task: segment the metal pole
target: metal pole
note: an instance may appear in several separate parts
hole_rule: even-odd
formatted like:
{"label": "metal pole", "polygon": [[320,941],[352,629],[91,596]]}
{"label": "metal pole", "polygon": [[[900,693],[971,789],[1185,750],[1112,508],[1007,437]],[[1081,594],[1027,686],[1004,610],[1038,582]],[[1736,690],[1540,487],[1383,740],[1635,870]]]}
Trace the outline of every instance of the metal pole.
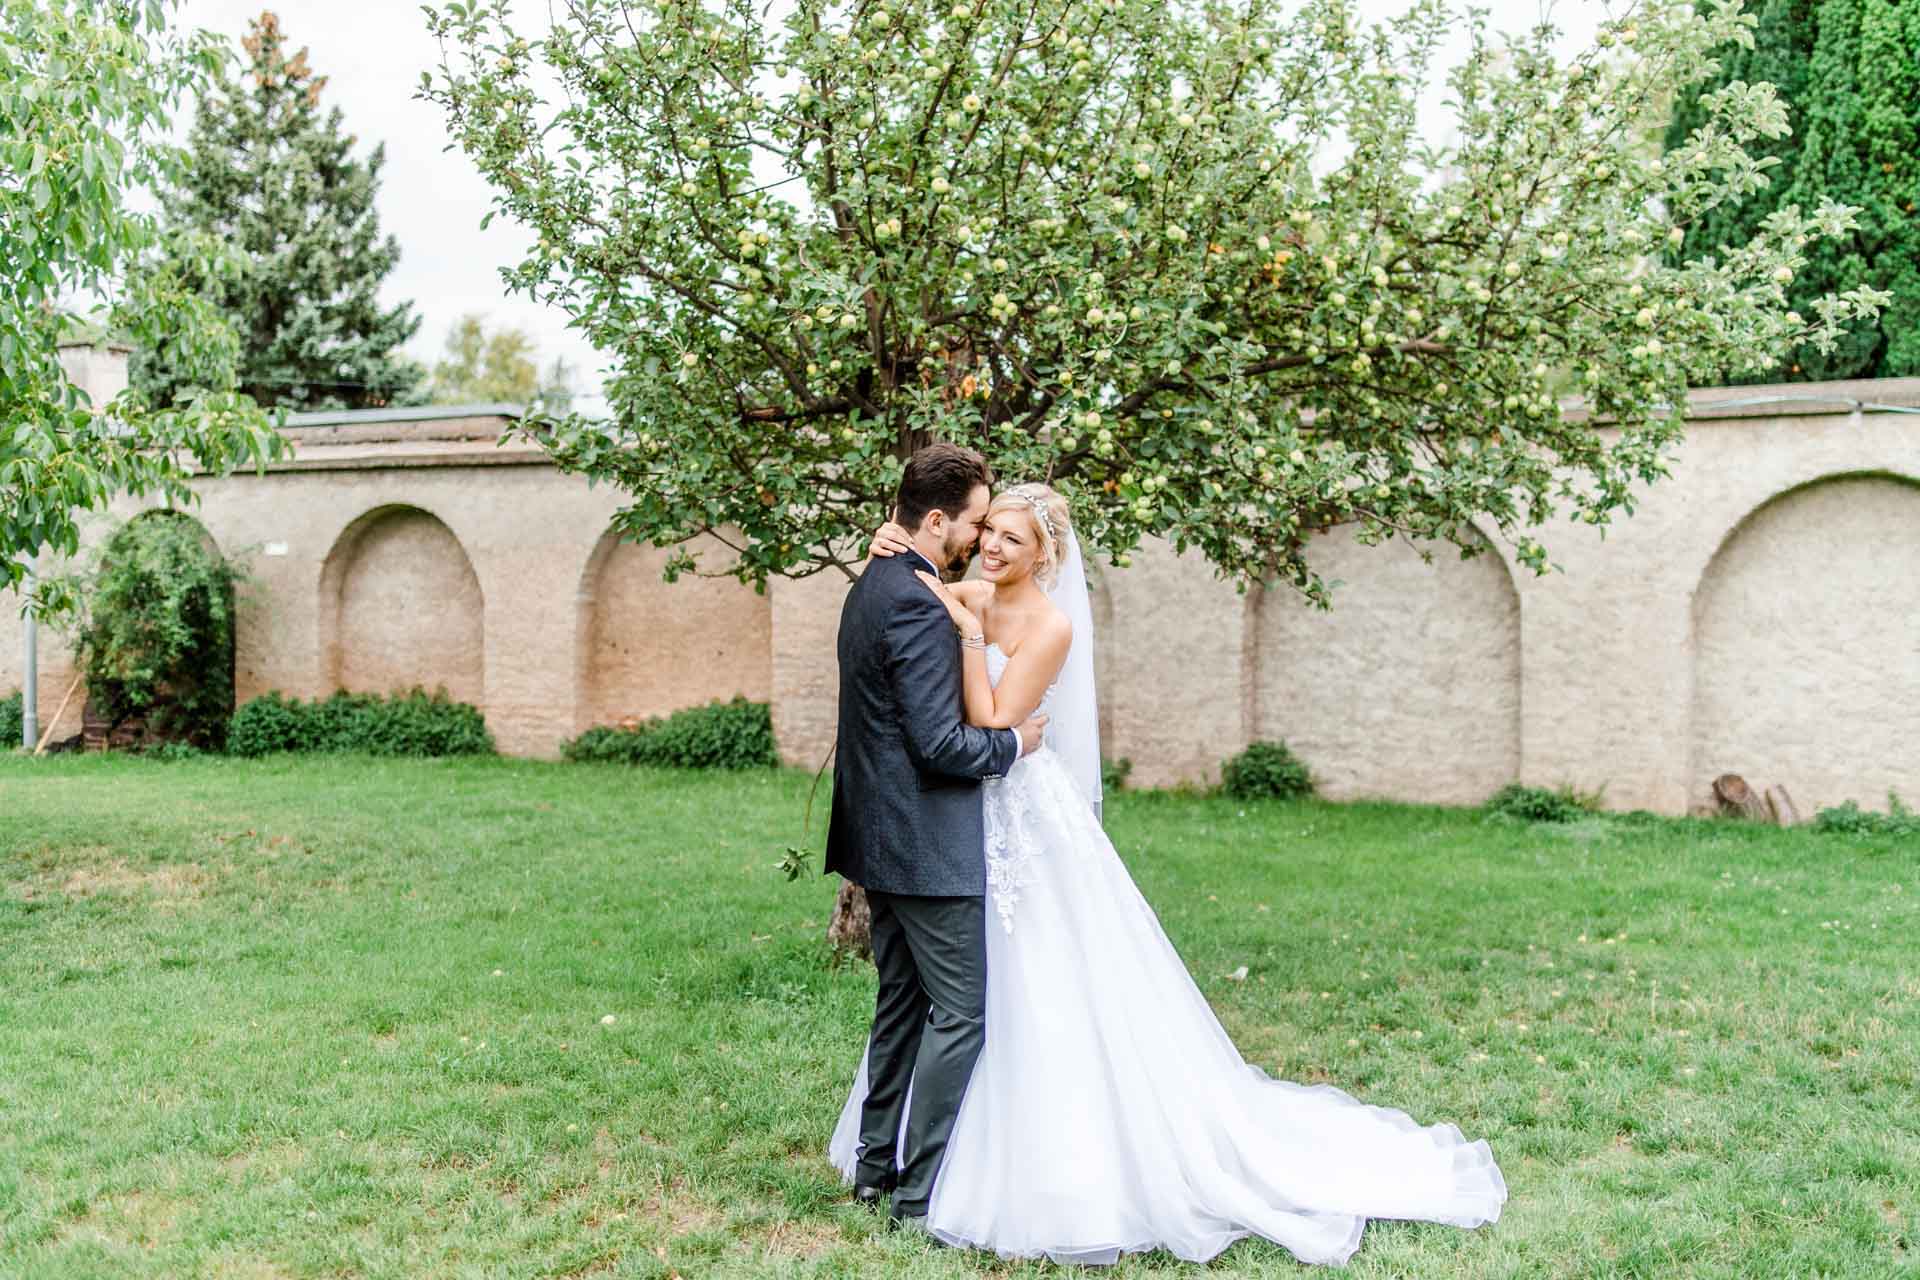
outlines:
{"label": "metal pole", "polygon": [[[37,696],[37,630],[35,617],[30,603],[24,614],[24,680],[22,692],[23,707],[22,732],[23,746],[31,751],[37,744],[39,734]],[[35,559],[31,556],[27,562],[25,582],[30,602],[35,585]]]}

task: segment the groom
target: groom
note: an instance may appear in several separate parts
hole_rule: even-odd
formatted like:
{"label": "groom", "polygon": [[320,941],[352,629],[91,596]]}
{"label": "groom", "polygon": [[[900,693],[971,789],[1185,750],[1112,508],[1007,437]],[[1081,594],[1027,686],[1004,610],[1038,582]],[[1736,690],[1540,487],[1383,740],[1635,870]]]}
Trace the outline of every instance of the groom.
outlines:
{"label": "groom", "polygon": [[[984,926],[985,864],[981,780],[1000,776],[1022,755],[1039,745],[1044,716],[1011,730],[986,730],[963,723],[960,644],[984,644],[981,636],[960,637],[940,601],[914,575],[923,568],[941,574],[965,564],[977,542],[990,502],[990,471],[979,453],[943,442],[920,450],[907,461],[898,491],[895,518],[910,534],[915,553],[874,560],[845,599],[838,639],[840,685],[837,752],[826,868],[865,888],[871,909],[871,938],[879,982],[868,1056],[869,1090],[862,1116],[855,1196],[876,1206],[891,1193],[891,1218],[923,1220],[957,1112],[985,1038],[986,965]],[[897,1149],[910,1081],[913,1086],[903,1151]]]}

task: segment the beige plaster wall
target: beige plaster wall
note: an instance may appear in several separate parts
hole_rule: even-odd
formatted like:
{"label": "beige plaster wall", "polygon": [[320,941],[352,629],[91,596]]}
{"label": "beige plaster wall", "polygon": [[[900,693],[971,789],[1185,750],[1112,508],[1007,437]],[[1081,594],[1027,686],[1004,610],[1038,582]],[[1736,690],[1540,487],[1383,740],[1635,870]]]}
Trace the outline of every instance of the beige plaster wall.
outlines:
{"label": "beige plaster wall", "polygon": [[1807,812],[1851,798],[1882,804],[1890,791],[1920,803],[1920,602],[1920,485],[1879,476],[1853,476],[1819,482],[1772,500],[1740,525],[1715,555],[1694,598],[1692,785],[1699,794],[1722,772],[1790,780],[1790,791]]}
{"label": "beige plaster wall", "polygon": [[5,696],[21,686],[24,668],[22,614],[20,596],[12,590],[0,589],[0,698]]}
{"label": "beige plaster wall", "polygon": [[[53,741],[80,733],[85,689],[73,686],[77,668],[62,635],[44,622],[38,626],[38,702],[39,728],[44,732],[71,688],[74,693],[65,711],[58,718]],[[23,595],[11,590],[0,590],[0,696],[6,696],[25,683]],[[72,566],[63,559],[42,559],[42,573],[52,575],[69,571]],[[97,518],[83,522],[83,527],[106,528],[106,522]],[[0,744],[3,750],[16,744]]]}
{"label": "beige plaster wall", "polygon": [[[1682,813],[1707,801],[1704,783],[1714,765],[1694,762],[1695,601],[1714,558],[1733,530],[1778,496],[1826,480],[1865,472],[1920,479],[1920,415],[1848,409],[1854,399],[1920,407],[1920,379],[1866,382],[1738,388],[1696,393],[1688,437],[1672,464],[1673,477],[1647,491],[1636,513],[1605,532],[1558,524],[1541,532],[1560,570],[1542,577],[1515,570],[1521,602],[1522,778],[1531,783],[1601,788],[1612,807]],[[1738,770],[1753,783],[1784,782],[1797,796],[1810,785],[1794,762],[1824,752],[1838,773],[1858,775],[1865,766],[1859,727],[1836,715],[1803,726],[1807,747],[1782,742],[1746,752]],[[1920,717],[1890,701],[1877,714],[1907,760],[1920,754]],[[1863,670],[1826,653],[1799,677],[1836,695]],[[1897,522],[1880,527],[1873,546],[1899,564],[1920,566],[1910,527]],[[1717,662],[1771,662],[1777,638],[1755,631]],[[1873,658],[1882,673],[1911,678],[1913,651],[1896,645]],[[1716,409],[1722,401],[1768,400],[1775,396],[1825,396],[1826,405],[1762,404]],[[1885,796],[1859,788],[1857,799],[1884,808]]]}
{"label": "beige plaster wall", "polygon": [[1248,597],[1216,578],[1199,553],[1177,554],[1168,544],[1155,540],[1143,544],[1126,570],[1108,568],[1101,576],[1112,619],[1096,639],[1096,669],[1104,703],[1102,752],[1105,756],[1133,761],[1132,783],[1146,786],[1217,782],[1220,762],[1246,743],[1244,682],[1250,655],[1245,618]]}
{"label": "beige plaster wall", "polygon": [[[771,696],[772,609],[769,599],[729,578],[684,576],[670,585],[661,576],[669,551],[624,540],[609,530],[583,574],[578,628],[584,644],[582,687],[576,698],[576,723],[579,728],[665,714],[679,708],[740,695],[764,702]],[[734,561],[732,551],[712,539],[702,539],[689,548],[699,557],[702,573],[721,572]]]}
{"label": "beige plaster wall", "polygon": [[812,771],[820,768],[834,745],[837,727],[837,639],[840,610],[851,583],[839,572],[827,572],[796,580],[780,579],[769,583],[772,634],[771,663],[773,728],[782,757],[789,763]]}
{"label": "beige plaster wall", "polygon": [[[1326,538],[1315,555],[1341,586],[1330,614],[1313,613],[1284,592],[1236,592],[1196,557],[1149,544],[1129,570],[1095,569],[1097,655],[1106,754],[1133,758],[1139,784],[1214,780],[1220,761],[1257,737],[1287,738],[1333,794],[1472,803],[1509,779],[1604,789],[1607,804],[1680,813],[1704,800],[1707,780],[1724,769],[1788,786],[1807,808],[1850,797],[1882,806],[1889,787],[1920,800],[1920,486],[1920,416],[1875,410],[1861,401],[1920,407],[1920,379],[1697,392],[1672,478],[1643,493],[1638,511],[1605,531],[1557,523],[1539,531],[1558,569],[1543,577],[1517,566],[1495,530],[1490,553],[1465,563],[1443,548],[1429,565],[1407,546],[1361,547],[1344,535]],[[657,582],[662,552],[609,539],[621,495],[556,472],[531,445],[497,446],[500,418],[308,422],[294,430],[297,458],[265,474],[200,481],[197,516],[223,549],[248,556],[256,580],[241,596],[238,693],[325,694],[340,677],[372,688],[417,680],[472,692],[505,752],[546,755],[586,724],[739,694],[770,700],[782,752],[792,764],[817,768],[834,740],[837,617],[848,583],[838,573],[773,583],[764,597],[729,581]],[[41,712],[50,715],[71,675],[56,636],[42,631]],[[16,604],[0,593],[0,693],[19,680]],[[1821,397],[1821,404],[1751,404],[1780,395]],[[78,731],[77,705],[56,732]]]}
{"label": "beige plaster wall", "polygon": [[1261,592],[1256,604],[1252,737],[1286,741],[1310,766],[1323,794],[1340,799],[1377,795],[1445,803],[1476,803],[1520,774],[1520,606],[1507,566],[1491,549],[1467,560],[1450,544],[1430,548],[1432,563],[1404,541],[1368,547],[1343,532],[1321,538],[1309,558],[1324,578],[1341,582],[1332,611],[1317,610],[1284,585]]}
{"label": "beige plaster wall", "polygon": [[[606,539],[620,496],[553,470],[536,451],[495,447],[500,420],[486,419],[457,439],[428,439],[443,423],[372,435],[359,428],[296,429],[296,463],[266,473],[198,480],[195,515],[225,552],[245,558],[253,577],[238,599],[236,681],[241,701],[272,689],[316,698],[344,686],[382,691],[415,683],[439,685],[481,707],[503,752],[547,756],[604,710],[627,705],[665,711],[739,693],[765,699],[770,687],[770,605],[735,581],[640,585],[649,553],[634,561]],[[624,641],[634,658],[621,673],[602,672],[598,704],[577,705],[582,692],[597,688],[581,666],[592,651],[582,628]],[[73,670],[57,637],[41,629],[41,714],[50,716]],[[19,626],[0,616],[0,694],[20,678]],[[611,624],[582,595],[597,553],[611,573]],[[742,632],[698,661],[683,660],[683,638],[702,629],[728,632],[740,623]],[[78,700],[55,732],[62,738],[79,731]],[[122,501],[111,515],[129,519],[140,505]],[[645,679],[637,690],[622,684],[629,676]]]}

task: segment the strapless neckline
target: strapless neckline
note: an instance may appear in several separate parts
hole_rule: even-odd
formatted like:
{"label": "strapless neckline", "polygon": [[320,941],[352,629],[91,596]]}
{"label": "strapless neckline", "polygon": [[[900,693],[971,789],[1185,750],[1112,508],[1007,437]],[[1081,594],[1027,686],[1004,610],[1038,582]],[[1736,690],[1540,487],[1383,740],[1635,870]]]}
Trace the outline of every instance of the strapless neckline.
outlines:
{"label": "strapless neckline", "polygon": [[[997,643],[989,642],[986,646],[989,684],[997,689],[1010,661],[1010,657]],[[1058,680],[1048,686],[1036,711],[1045,712],[1049,710],[1052,699],[1058,685]]]}

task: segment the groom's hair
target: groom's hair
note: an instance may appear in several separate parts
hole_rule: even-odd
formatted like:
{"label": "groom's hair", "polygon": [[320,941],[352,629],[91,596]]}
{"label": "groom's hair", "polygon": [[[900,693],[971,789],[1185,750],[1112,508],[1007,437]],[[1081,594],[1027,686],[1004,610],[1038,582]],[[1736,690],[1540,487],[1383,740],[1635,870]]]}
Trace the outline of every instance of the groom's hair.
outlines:
{"label": "groom's hair", "polygon": [[937,508],[956,520],[967,507],[977,486],[992,484],[992,474],[984,457],[970,448],[943,442],[929,445],[915,452],[904,468],[896,499],[896,520],[910,532],[917,532],[928,514]]}

